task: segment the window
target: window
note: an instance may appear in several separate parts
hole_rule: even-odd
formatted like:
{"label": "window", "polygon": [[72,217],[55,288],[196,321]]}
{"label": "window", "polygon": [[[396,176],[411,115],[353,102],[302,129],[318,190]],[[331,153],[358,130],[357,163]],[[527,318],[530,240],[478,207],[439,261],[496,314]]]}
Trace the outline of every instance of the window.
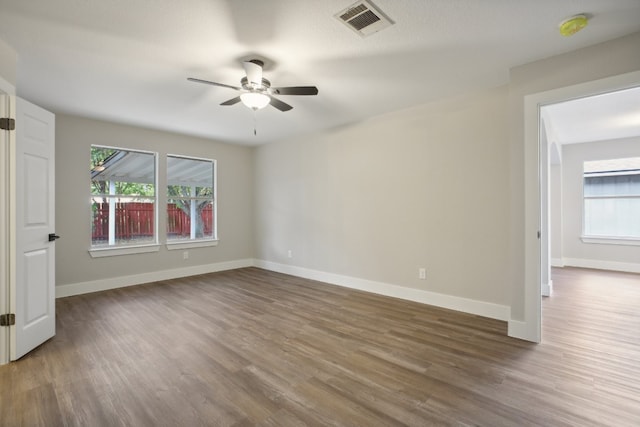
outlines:
{"label": "window", "polygon": [[621,159],[584,162],[584,237],[598,237],[618,239],[640,239],[640,158],[626,158]]}
{"label": "window", "polygon": [[108,249],[128,246],[153,244],[157,243],[156,222],[156,154],[152,153],[92,145],[90,165],[92,232],[91,249]]}
{"label": "window", "polygon": [[215,183],[215,160],[190,158],[174,155],[167,155],[167,243],[180,243],[196,241],[211,241],[217,238],[216,222]]}

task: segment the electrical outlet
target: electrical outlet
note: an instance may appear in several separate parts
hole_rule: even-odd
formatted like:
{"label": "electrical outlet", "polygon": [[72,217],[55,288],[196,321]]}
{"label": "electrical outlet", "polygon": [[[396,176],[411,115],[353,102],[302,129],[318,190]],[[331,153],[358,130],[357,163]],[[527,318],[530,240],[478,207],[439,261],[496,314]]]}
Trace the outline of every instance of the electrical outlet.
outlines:
{"label": "electrical outlet", "polygon": [[186,260],[189,258],[189,253],[188,251],[184,251],[183,254],[183,259]]}
{"label": "electrical outlet", "polygon": [[288,258],[292,258],[293,256],[292,250],[288,250],[287,252],[287,256]]}
{"label": "electrical outlet", "polygon": [[419,268],[419,270],[418,275],[419,279],[424,280],[426,279],[426,269],[424,268]]}

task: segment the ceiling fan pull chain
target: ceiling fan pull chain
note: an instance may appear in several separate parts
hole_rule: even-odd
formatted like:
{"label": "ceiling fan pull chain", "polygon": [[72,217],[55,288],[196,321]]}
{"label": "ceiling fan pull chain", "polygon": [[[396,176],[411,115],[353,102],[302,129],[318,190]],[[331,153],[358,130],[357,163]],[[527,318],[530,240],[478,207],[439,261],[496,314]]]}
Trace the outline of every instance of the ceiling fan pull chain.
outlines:
{"label": "ceiling fan pull chain", "polygon": [[256,109],[253,109],[254,132],[254,136],[257,136],[257,126]]}

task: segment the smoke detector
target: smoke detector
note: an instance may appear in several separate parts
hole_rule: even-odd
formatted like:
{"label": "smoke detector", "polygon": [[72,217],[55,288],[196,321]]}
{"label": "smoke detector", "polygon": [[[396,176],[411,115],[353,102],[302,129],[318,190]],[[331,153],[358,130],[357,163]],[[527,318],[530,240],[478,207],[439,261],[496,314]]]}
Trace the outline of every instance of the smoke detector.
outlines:
{"label": "smoke detector", "polygon": [[365,0],[361,0],[341,11],[334,16],[352,30],[361,36],[365,37],[370,35],[394,24],[387,16],[369,1]]}
{"label": "smoke detector", "polygon": [[588,19],[587,15],[583,14],[579,14],[566,19],[559,24],[559,30],[561,34],[566,37],[571,36],[584,28],[588,23]]}

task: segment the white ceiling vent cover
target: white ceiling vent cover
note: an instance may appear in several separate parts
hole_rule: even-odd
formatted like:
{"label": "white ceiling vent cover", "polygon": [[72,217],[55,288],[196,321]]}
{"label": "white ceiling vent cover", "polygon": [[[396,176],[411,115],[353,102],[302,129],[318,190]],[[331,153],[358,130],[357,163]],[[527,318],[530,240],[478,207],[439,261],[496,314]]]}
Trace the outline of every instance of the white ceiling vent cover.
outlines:
{"label": "white ceiling vent cover", "polygon": [[392,21],[369,1],[361,0],[348,7],[334,16],[342,22],[348,27],[363,37],[370,35],[392,25]]}

